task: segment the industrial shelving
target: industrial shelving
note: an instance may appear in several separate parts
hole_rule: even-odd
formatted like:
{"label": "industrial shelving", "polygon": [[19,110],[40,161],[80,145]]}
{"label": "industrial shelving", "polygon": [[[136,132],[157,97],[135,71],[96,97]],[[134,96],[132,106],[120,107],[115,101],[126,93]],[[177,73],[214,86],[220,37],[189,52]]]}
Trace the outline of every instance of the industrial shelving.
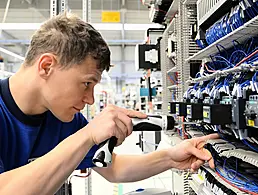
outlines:
{"label": "industrial shelving", "polygon": [[168,22],[172,20],[172,19],[178,11],[178,7],[179,1],[178,0],[174,0],[171,5],[166,15],[166,20],[165,18],[166,22]]}
{"label": "industrial shelving", "polygon": [[[167,17],[167,27],[164,32],[161,47],[161,53],[166,50],[169,35],[173,32],[176,36],[176,56],[174,65],[170,64],[166,54],[162,55],[161,66],[163,78],[167,78],[163,82],[164,91],[163,98],[163,114],[169,114],[168,108],[171,101],[171,94],[176,91],[176,97],[175,101],[182,101],[184,92],[189,88],[188,84],[193,83],[194,79],[189,82],[190,74],[190,65],[198,60],[198,62],[218,53],[218,46],[222,46],[226,49],[233,47],[233,40],[242,43],[249,38],[253,36],[257,36],[258,32],[257,28],[258,24],[258,16],[253,18],[242,26],[210,45],[204,49],[199,49],[190,34],[190,25],[191,25],[201,19],[201,23],[205,23],[205,18],[208,19],[217,9],[222,7],[227,0],[218,0],[214,1],[202,0],[174,0],[174,1],[169,10],[170,17]],[[199,186],[190,179],[192,178],[182,177],[185,184],[183,194],[192,194],[191,188],[197,194],[214,194],[214,192],[209,192],[205,186]],[[214,170],[204,167],[211,174],[221,183],[228,188],[234,191],[236,194],[241,195],[248,194],[239,190],[219,177]],[[174,84],[171,84],[168,79],[168,74],[176,72],[178,75],[178,83]],[[201,13],[197,13],[197,4],[199,3],[209,4],[211,11],[208,8]],[[187,175],[186,171],[183,175]],[[175,138],[171,137],[172,141]],[[177,191],[173,191],[174,193],[179,192]],[[238,67],[242,69],[242,66]],[[172,6],[177,6],[177,8]],[[191,128],[187,126],[186,128]]]}
{"label": "industrial shelving", "polygon": [[[174,0],[168,12],[166,20],[167,24],[167,27],[163,33],[163,37],[161,41],[161,66],[163,81],[163,114],[169,114],[168,107],[169,109],[169,102],[174,101],[180,101],[183,97],[184,90],[188,87],[186,83],[190,76],[190,63],[185,61],[186,58],[188,58],[198,51],[198,48],[196,44],[191,38],[191,25],[197,20],[196,5],[196,1],[190,0]],[[191,175],[186,171],[184,171],[180,174],[178,174],[172,169],[173,178],[176,177],[176,179],[173,179],[173,186],[178,186],[172,190],[173,193],[184,194],[191,194],[193,193],[189,183],[191,179]],[[173,34],[176,38],[175,49],[175,56],[172,63],[164,51],[167,50],[169,37]],[[176,83],[171,83],[167,75],[176,73],[177,77]],[[167,139],[171,139],[172,144],[174,139],[179,139],[172,136],[167,135]],[[182,140],[184,138],[179,138]],[[183,185],[178,183],[183,183]]]}

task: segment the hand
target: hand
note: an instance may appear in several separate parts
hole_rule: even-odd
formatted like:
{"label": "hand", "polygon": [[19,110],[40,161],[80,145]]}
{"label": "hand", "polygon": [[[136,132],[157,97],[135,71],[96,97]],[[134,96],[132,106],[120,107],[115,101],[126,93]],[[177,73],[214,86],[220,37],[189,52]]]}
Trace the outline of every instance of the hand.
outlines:
{"label": "hand", "polygon": [[109,105],[85,127],[87,133],[88,132],[90,131],[91,137],[94,143],[98,145],[99,144],[104,141],[114,136],[118,138],[117,145],[120,145],[124,140],[124,139],[132,133],[133,127],[131,118],[135,117],[140,118],[145,118],[148,116],[144,114],[143,113],[114,106],[115,105]]}
{"label": "hand", "polygon": [[208,161],[210,167],[213,168],[215,167],[214,162],[214,161],[211,154],[208,150],[204,148],[205,145],[207,140],[211,139],[215,139],[219,138],[219,134],[213,134],[205,136],[191,139],[183,141],[183,142],[175,146],[170,152],[173,163],[173,168],[175,168],[183,170],[187,169],[191,169],[191,173],[197,171],[200,167],[202,165],[207,161]]}

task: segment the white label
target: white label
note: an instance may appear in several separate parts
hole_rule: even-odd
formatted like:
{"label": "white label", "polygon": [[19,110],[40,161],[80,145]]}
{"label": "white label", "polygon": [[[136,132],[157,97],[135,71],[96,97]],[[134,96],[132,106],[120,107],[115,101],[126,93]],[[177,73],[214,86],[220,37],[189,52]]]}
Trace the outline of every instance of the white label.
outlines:
{"label": "white label", "polygon": [[242,88],[239,86],[238,85],[237,92],[237,97],[242,97]]}
{"label": "white label", "polygon": [[253,81],[250,81],[251,88],[253,92],[256,91]]}
{"label": "white label", "polygon": [[145,51],[145,61],[147,62],[148,61],[152,63],[157,63],[158,61],[158,51],[154,49],[153,49],[149,51]]}
{"label": "white label", "polygon": [[258,85],[256,81],[254,84],[254,86],[255,88],[258,93]]}

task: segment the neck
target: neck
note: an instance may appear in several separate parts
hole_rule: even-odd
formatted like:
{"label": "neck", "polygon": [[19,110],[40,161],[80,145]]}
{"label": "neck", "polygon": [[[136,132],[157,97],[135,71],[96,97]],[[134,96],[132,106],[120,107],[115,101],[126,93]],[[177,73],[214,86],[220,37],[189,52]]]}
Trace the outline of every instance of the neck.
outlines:
{"label": "neck", "polygon": [[32,71],[34,71],[34,67],[24,67],[24,65],[21,65],[21,67],[17,73],[10,77],[9,81],[10,91],[17,105],[24,114],[29,115],[43,114],[47,110],[43,103],[44,102],[42,97],[40,94],[40,88],[34,84],[38,82],[36,78],[32,76]]}

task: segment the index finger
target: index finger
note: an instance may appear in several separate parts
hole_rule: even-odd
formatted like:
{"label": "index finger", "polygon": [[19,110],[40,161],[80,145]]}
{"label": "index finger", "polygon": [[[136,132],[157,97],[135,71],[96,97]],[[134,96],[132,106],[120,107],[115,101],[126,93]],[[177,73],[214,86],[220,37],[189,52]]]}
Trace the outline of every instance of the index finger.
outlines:
{"label": "index finger", "polygon": [[132,118],[143,118],[141,119],[147,118],[147,115],[143,113],[138,111],[130,110],[118,107],[120,108],[118,108],[119,110],[120,111],[124,113],[128,116]]}
{"label": "index finger", "polygon": [[218,139],[219,138],[219,134],[215,133],[216,134],[211,134],[197,138],[199,142],[205,142],[211,139]]}

